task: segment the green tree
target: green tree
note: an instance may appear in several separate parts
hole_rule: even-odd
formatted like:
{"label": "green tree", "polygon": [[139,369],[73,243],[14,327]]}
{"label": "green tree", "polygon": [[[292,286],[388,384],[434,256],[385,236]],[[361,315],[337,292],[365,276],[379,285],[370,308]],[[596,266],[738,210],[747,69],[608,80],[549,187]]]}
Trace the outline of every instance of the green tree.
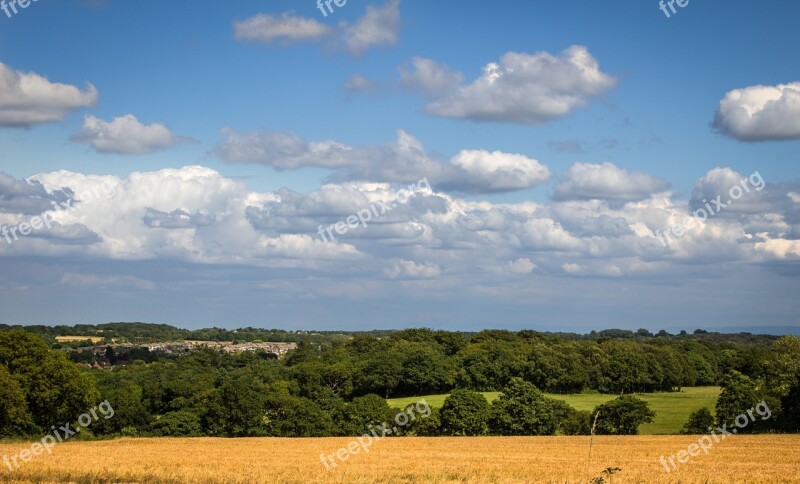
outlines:
{"label": "green tree", "polygon": [[714,418],[709,409],[704,407],[703,407],[691,413],[688,420],[684,425],[681,431],[682,434],[695,435],[706,434],[714,424]]}
{"label": "green tree", "polygon": [[210,393],[205,414],[203,419],[204,427],[213,435],[237,437],[265,435],[265,430],[262,425],[265,407],[266,386],[257,379],[251,372],[245,370],[235,374],[224,376],[221,380],[220,385]]}
{"label": "green tree", "polygon": [[476,436],[488,433],[489,405],[486,399],[482,394],[469,390],[453,390],[453,392],[446,399],[439,413],[442,434],[447,435]]}
{"label": "green tree", "polygon": [[400,430],[403,435],[408,435],[429,437],[442,435],[441,430],[440,409],[436,408],[437,409],[431,409],[430,415],[426,417],[418,415]]}
{"label": "green tree", "polygon": [[489,424],[490,431],[494,434],[515,436],[526,435],[553,435],[557,429],[558,423],[554,401],[548,398],[532,384],[514,377],[505,388],[500,396],[491,406]]}
{"label": "green tree", "polygon": [[152,427],[154,436],[177,437],[197,437],[203,435],[200,417],[194,412],[187,410],[178,410],[180,411],[169,412],[161,417],[153,423]]}
{"label": "green tree", "polygon": [[278,437],[324,437],[333,435],[333,422],[330,414],[325,412],[311,400],[303,397],[295,397],[283,392],[278,392],[268,395],[266,403],[266,410],[264,418],[264,424],[268,435]]}
{"label": "green tree", "polygon": [[[726,425],[729,427],[735,426],[735,418],[740,415],[744,414],[756,404],[760,401],[756,393],[756,388],[754,382],[748,377],[736,371],[733,371],[725,377],[722,383],[722,389],[716,405],[716,421],[719,426]],[[753,425],[749,425],[739,430],[739,432],[747,432],[753,430]]]}
{"label": "green tree", "polygon": [[352,403],[346,404],[339,424],[341,434],[348,436],[359,436],[367,433],[370,426],[377,426],[387,421],[393,417],[393,412],[384,399],[377,395],[373,394],[369,394],[362,397],[355,398]]}
{"label": "green tree", "polygon": [[598,406],[594,411],[591,417],[593,421],[599,411],[600,416],[597,420],[596,432],[599,434],[612,435],[637,435],[639,426],[644,423],[651,423],[656,414],[650,408],[647,402],[631,395],[623,395],[609,402]]}
{"label": "green tree", "polygon": [[560,423],[559,428],[564,435],[588,435],[591,433],[592,421],[592,412],[586,410],[580,411],[573,409]]}
{"label": "green tree", "polygon": [[95,434],[102,435],[121,433],[123,429],[134,430],[138,433],[148,430],[152,417],[142,401],[142,388],[130,379],[128,374],[116,372],[97,372],[98,383],[103,399],[108,400],[115,412],[112,419],[100,419],[92,425],[92,430]]}
{"label": "green tree", "polygon": [[800,337],[792,336],[784,336],[774,342],[770,349],[770,353],[764,360],[762,364],[766,388],[769,388],[772,394],[779,398],[787,394],[792,386],[800,384]]}
{"label": "green tree", "polygon": [[15,330],[8,332],[0,332],[0,366],[5,366],[17,381],[25,396],[29,411],[38,426],[45,429],[71,421],[94,406],[100,398],[94,382],[79,370],[63,353],[51,351],[41,337],[23,330]]}
{"label": "green tree", "polygon": [[800,383],[790,387],[786,395],[781,398],[780,403],[781,409],[779,417],[779,426],[783,431],[795,433],[800,432]]}
{"label": "green tree", "polygon": [[0,437],[9,437],[29,434],[36,430],[32,417],[28,411],[24,393],[20,387],[17,381],[13,378],[4,365],[0,365]]}

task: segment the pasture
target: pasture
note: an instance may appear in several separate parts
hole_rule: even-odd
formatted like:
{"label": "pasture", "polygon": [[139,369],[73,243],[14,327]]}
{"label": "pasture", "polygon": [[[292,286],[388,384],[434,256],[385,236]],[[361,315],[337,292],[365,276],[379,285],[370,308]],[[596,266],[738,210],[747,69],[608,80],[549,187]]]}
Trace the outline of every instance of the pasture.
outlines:
{"label": "pasture", "polygon": [[[650,403],[652,409],[657,413],[653,423],[640,426],[640,434],[647,435],[678,434],[692,412],[702,407],[708,408],[713,412],[720,391],[719,387],[685,387],[681,392],[667,393],[644,393],[635,395]],[[584,394],[545,394],[549,397],[564,401],[578,410],[592,410],[597,406],[617,397],[612,395],[593,393]],[[430,395],[419,397],[410,397],[387,400],[390,406],[398,408],[403,408],[424,398],[432,408],[440,408],[448,394],[441,395]],[[493,401],[501,394],[497,392],[487,392],[483,394],[489,402]]]}

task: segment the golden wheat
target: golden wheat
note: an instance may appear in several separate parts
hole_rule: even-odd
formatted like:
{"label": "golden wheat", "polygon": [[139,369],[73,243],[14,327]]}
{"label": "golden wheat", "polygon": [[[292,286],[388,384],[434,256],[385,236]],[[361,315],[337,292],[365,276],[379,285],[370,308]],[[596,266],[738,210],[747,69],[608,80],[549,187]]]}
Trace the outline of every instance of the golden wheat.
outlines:
{"label": "golden wheat", "polygon": [[[595,437],[591,463],[587,464],[589,437],[386,438],[374,443],[368,453],[360,452],[327,472],[320,459],[320,454],[332,454],[353,440],[349,438],[281,439],[273,438],[227,439],[126,439],[96,442],[70,442],[58,444],[51,455],[40,455],[11,473],[5,465],[0,469],[0,482],[189,482],[230,483],[237,482],[294,483],[330,482],[347,483],[473,482],[504,483],[551,482],[588,482],[596,477],[603,477],[606,483],[639,482],[749,482],[800,482],[800,436],[759,435],[731,437],[711,448],[708,455],[700,454],[669,474],[659,462],[660,456],[674,454],[698,439],[687,436],[667,436]],[[0,444],[0,455],[16,455],[26,444]],[[609,477],[601,472],[608,467],[622,469]]]}

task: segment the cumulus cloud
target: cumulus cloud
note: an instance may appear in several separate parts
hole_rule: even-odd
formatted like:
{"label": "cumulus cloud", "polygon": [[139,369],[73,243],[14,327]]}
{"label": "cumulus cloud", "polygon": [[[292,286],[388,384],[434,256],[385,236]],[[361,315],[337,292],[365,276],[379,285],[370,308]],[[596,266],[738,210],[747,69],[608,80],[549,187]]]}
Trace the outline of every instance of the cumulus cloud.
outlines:
{"label": "cumulus cloud", "polygon": [[91,84],[87,84],[84,90],[72,85],[51,82],[41,75],[31,72],[26,73],[14,70],[4,64],[0,63],[0,126],[11,127],[28,127],[37,124],[59,121],[77,109],[93,106],[97,103],[98,95],[97,89]]}
{"label": "cumulus cloud", "polygon": [[381,146],[368,146],[354,147],[332,140],[306,142],[294,134],[269,131],[261,133],[239,133],[226,128],[214,152],[224,160],[231,163],[250,163],[266,165],[279,170],[318,167],[334,169],[329,181],[363,181],[409,183],[415,182],[425,177],[444,190],[477,193],[504,192],[520,190],[536,186],[549,180],[551,173],[545,165],[532,158],[519,154],[482,150],[463,150],[448,161],[427,152],[420,141],[405,131],[398,130],[397,141]]}
{"label": "cumulus cloud", "polygon": [[[738,281],[745,270],[766,272],[800,259],[798,239],[791,236],[797,215],[799,184],[768,185],[774,192],[774,203],[766,213],[739,213],[737,217],[712,217],[662,245],[655,236],[691,215],[690,201],[662,191],[634,203],[616,204],[593,198],[540,203],[525,201],[501,203],[431,190],[370,220],[367,224],[325,243],[317,231],[374,204],[395,201],[403,187],[392,183],[358,182],[329,183],[306,194],[290,190],[256,191],[205,166],[188,167],[136,173],[120,178],[63,171],[37,174],[24,182],[38,186],[32,195],[61,190],[83,195],[104,184],[111,188],[106,195],[76,201],[70,210],[52,210],[53,228],[7,244],[0,238],[0,260],[86,260],[84,268],[73,264],[63,272],[86,275],[88,284],[112,264],[118,277],[141,277],[143,266],[159,290],[195,290],[205,284],[214,289],[221,287],[220,274],[230,275],[235,288],[237,274],[245,278],[248,287],[268,291],[294,302],[326,296],[349,298],[348,292],[378,294],[395,290],[414,301],[448,295],[458,299],[487,296],[547,301],[555,288],[581,293],[592,278],[639,283],[649,277],[659,281],[719,273],[734,265]],[[0,225],[12,226],[31,217],[22,213],[0,212]],[[709,171],[698,184],[708,186],[730,174]],[[4,271],[15,276],[26,271]],[[81,281],[80,275],[67,280]]]}
{"label": "cumulus cloud", "polygon": [[38,214],[51,209],[61,203],[66,202],[74,195],[69,189],[61,188],[50,190],[39,182],[35,180],[18,180],[7,174],[0,172],[0,212],[28,214]]}
{"label": "cumulus cloud", "polygon": [[717,131],[741,141],[752,142],[772,140],[785,140],[800,139],[800,81],[787,84],[781,84],[774,86],[757,85],[731,91],[727,93],[718,106],[715,118],[712,125]]}
{"label": "cumulus cloud", "polygon": [[537,160],[518,154],[504,153],[499,151],[489,152],[485,150],[462,150],[450,162],[461,169],[468,175],[461,183],[462,190],[469,191],[468,187],[474,187],[474,190],[486,192],[520,190],[541,184],[549,180],[552,174],[548,168]]}
{"label": "cumulus cloud", "polygon": [[326,38],[338,49],[346,50],[350,55],[359,55],[373,47],[394,45],[398,42],[400,27],[400,0],[389,0],[386,4],[379,6],[367,6],[366,12],[351,25],[343,21],[336,30],[312,18],[301,17],[290,11],[278,15],[261,13],[233,23],[235,38],[239,41],[268,44],[283,40],[286,44],[302,41],[316,41]]}
{"label": "cumulus cloud", "polygon": [[305,142],[294,134],[273,131],[240,133],[226,127],[222,132],[222,138],[215,150],[217,156],[230,163],[244,163],[261,164],[273,167],[280,170],[301,168],[311,166],[331,168],[347,166],[353,163],[353,148],[343,144],[330,140],[315,142]]}
{"label": "cumulus cloud", "polygon": [[719,212],[720,217],[738,213],[765,213],[777,208],[776,203],[780,203],[784,209],[787,201],[784,196],[770,197],[770,191],[763,191],[767,183],[758,172],[745,176],[727,167],[716,167],[694,182],[690,204],[693,209],[703,208],[710,201],[714,200],[729,206]]}
{"label": "cumulus cloud", "polygon": [[452,91],[462,83],[463,79],[463,74],[452,70],[447,66],[430,59],[414,57],[411,62],[411,69],[401,67],[400,72],[402,85],[408,88],[419,89],[423,94],[430,95],[441,95]]}
{"label": "cumulus cloud", "polygon": [[499,62],[492,62],[483,67],[483,75],[468,85],[459,87],[449,94],[434,100],[425,107],[429,114],[447,117],[470,119],[476,121],[491,121],[538,125],[568,115],[576,109],[587,105],[590,99],[601,96],[617,84],[615,78],[600,70],[598,62],[584,46],[571,46],[556,57],[546,52],[531,54],[510,52],[503,55]]}
{"label": "cumulus cloud", "polygon": [[608,162],[602,164],[576,163],[570,167],[563,178],[556,186],[554,192],[554,200],[590,200],[595,199],[622,202],[638,201],[647,198],[653,194],[666,190],[669,186],[667,181],[639,172],[629,172]]}
{"label": "cumulus cloud", "polygon": [[158,123],[146,125],[142,123],[132,114],[117,117],[109,122],[90,115],[85,115],[82,130],[71,138],[76,141],[89,143],[98,153],[110,153],[126,155],[146,154],[169,148],[179,140],[165,125]]}
{"label": "cumulus cloud", "polygon": [[146,213],[142,219],[145,224],[151,228],[180,229],[209,226],[214,222],[213,217],[208,214],[198,211],[193,214],[181,209],[176,209],[169,213],[148,207]]}
{"label": "cumulus cloud", "polygon": [[357,20],[355,24],[347,28],[344,33],[344,40],[347,50],[353,54],[360,54],[374,46],[387,45],[395,45],[398,41],[400,26],[400,14],[399,10],[400,0],[391,0],[382,6],[368,6],[365,14]]}
{"label": "cumulus cloud", "polygon": [[532,262],[529,258],[520,258],[514,261],[509,261],[507,265],[509,271],[516,274],[529,274],[536,268],[536,264]]}
{"label": "cumulus cloud", "polygon": [[333,29],[314,19],[297,16],[294,12],[285,12],[280,15],[258,14],[241,21],[234,22],[234,35],[237,40],[255,42],[267,44],[277,40],[292,42],[317,39],[333,33]]}

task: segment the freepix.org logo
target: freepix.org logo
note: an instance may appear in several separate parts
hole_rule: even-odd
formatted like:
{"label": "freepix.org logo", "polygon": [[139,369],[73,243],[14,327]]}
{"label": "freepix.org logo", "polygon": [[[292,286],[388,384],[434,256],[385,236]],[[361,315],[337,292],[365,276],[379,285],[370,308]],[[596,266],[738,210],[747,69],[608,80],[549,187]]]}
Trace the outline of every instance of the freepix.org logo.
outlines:
{"label": "freepix.org logo", "polygon": [[0,3],[0,9],[10,18],[18,13],[17,7],[24,9],[28,8],[32,2],[37,2],[40,0],[2,0]]}

